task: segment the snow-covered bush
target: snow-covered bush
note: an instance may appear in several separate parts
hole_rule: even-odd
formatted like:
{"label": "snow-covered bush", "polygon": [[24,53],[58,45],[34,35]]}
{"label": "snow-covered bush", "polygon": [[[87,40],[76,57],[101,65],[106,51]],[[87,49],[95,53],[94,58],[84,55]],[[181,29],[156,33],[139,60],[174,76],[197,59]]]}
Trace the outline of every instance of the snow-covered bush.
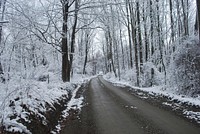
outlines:
{"label": "snow-covered bush", "polygon": [[143,74],[141,76],[141,85],[145,87],[155,86],[156,85],[160,85],[164,84],[164,74],[158,71],[157,67],[151,62],[147,62],[143,64]]}
{"label": "snow-covered bush", "polygon": [[114,82],[114,81],[118,81],[120,78],[120,82],[121,81],[125,83],[128,83],[132,85],[136,85],[136,79],[137,81],[136,77],[137,79],[136,74],[136,73],[134,69],[127,69],[125,70],[121,70],[121,74],[120,77],[115,77],[115,76],[114,72],[110,72],[105,75],[104,76],[105,79],[110,80]]}
{"label": "snow-covered bush", "polygon": [[136,84],[136,79],[136,74],[135,69],[128,69],[123,71],[120,73],[124,75],[121,75],[121,79],[128,81],[130,81],[135,82],[134,84]]}
{"label": "snow-covered bush", "polygon": [[176,88],[178,93],[185,94],[193,96],[196,94],[200,94],[200,50],[200,46],[198,43],[198,39],[195,37],[189,37],[189,38],[185,40],[180,44],[177,45],[177,47],[176,51],[172,54],[170,62],[170,66],[168,68],[168,78],[169,86],[172,86]]}

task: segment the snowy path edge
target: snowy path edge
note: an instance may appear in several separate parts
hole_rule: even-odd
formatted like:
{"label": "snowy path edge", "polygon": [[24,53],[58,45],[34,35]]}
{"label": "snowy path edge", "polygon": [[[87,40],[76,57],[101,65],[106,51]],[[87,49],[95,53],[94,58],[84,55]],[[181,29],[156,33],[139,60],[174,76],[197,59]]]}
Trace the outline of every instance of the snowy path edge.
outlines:
{"label": "snowy path edge", "polygon": [[[167,102],[163,102],[162,105],[164,105],[168,106],[172,108],[172,110],[177,110],[181,104],[186,104],[190,106],[198,107],[199,109],[200,105],[200,97],[194,98],[188,96],[178,95],[177,94],[168,92],[164,90],[162,90],[163,88],[163,86],[157,86],[145,88],[142,88],[133,86],[128,82],[124,81],[120,81],[115,78],[107,78],[107,76],[105,75],[102,77],[109,82],[116,86],[123,87],[129,87],[132,89],[130,90],[142,91],[148,93],[149,95],[156,96],[162,96],[168,98],[173,104],[173,101],[176,101],[178,105],[178,106],[173,107],[173,105]],[[182,109],[182,115],[189,119],[193,120],[197,123],[200,124],[200,110],[195,111],[191,110],[184,109],[183,111]],[[136,94],[138,94],[140,98],[145,99],[149,98],[148,97],[140,96],[140,92]]]}
{"label": "snowy path edge", "polygon": [[[62,111],[62,115],[61,115],[64,119],[68,117],[69,115],[69,111],[73,109],[74,110],[81,110],[82,106],[83,107],[82,103],[83,105],[83,99],[84,99],[82,95],[80,98],[76,98],[77,93],[81,87],[81,85],[77,85],[79,86],[72,92],[72,96],[68,103],[67,102],[67,106],[66,109]],[[62,120],[60,121],[58,121],[58,123],[55,128],[55,130],[51,131],[51,134],[58,134],[61,130],[61,126]]]}

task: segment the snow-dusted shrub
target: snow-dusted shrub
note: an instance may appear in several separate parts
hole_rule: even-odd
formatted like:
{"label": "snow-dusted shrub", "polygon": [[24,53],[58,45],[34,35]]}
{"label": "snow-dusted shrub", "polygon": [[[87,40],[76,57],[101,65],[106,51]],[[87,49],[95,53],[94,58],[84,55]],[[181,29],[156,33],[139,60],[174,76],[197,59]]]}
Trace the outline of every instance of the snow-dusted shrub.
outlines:
{"label": "snow-dusted shrub", "polygon": [[118,76],[117,78],[114,73],[115,72],[108,72],[105,76],[104,74],[104,78],[114,83],[120,79],[121,82],[125,83],[129,83],[130,85],[134,85],[138,84],[136,82],[137,78],[136,80],[136,74],[135,69],[128,69],[124,70],[121,70],[120,77]]}
{"label": "snow-dusted shrub", "polygon": [[176,87],[176,88],[179,94],[180,93],[185,94],[193,96],[197,94],[200,94],[200,51],[200,44],[198,44],[198,39],[195,37],[189,37],[189,38],[185,40],[180,44],[177,45],[177,47],[176,51],[172,54],[169,68],[168,69],[168,78],[170,86],[172,86]]}
{"label": "snow-dusted shrub", "polygon": [[128,70],[124,70],[120,73],[124,75],[121,75],[121,79],[128,81],[130,81],[135,82],[134,84],[136,84],[136,79],[136,74],[135,69],[126,69]]}
{"label": "snow-dusted shrub", "polygon": [[158,85],[162,85],[164,82],[164,74],[158,71],[157,67],[151,62],[147,62],[143,64],[143,69],[142,67],[143,74],[141,76],[141,85],[145,87],[148,87]]}

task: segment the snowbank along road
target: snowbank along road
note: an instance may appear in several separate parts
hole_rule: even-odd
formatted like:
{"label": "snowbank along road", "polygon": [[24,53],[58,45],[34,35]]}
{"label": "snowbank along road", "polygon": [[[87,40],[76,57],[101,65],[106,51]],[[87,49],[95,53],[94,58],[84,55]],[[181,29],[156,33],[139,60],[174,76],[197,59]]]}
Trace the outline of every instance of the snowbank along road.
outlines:
{"label": "snowbank along road", "polygon": [[62,131],[63,134],[200,134],[200,126],[193,124],[178,116],[169,111],[164,110],[152,105],[145,101],[138,98],[119,88],[112,85],[99,76],[99,77],[92,79],[89,84],[88,88],[85,93],[85,103],[87,104],[83,109],[80,115],[80,118],[73,119],[69,124],[66,124],[66,126]]}

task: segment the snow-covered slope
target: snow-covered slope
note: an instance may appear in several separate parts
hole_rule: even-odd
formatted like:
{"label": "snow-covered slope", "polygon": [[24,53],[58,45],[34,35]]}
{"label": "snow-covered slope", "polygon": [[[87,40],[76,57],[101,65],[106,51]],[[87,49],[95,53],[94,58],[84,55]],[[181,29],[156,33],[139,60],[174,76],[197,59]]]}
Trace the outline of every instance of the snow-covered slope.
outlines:
{"label": "snow-covered slope", "polygon": [[58,75],[50,74],[49,80],[41,81],[34,79],[26,79],[16,80],[18,79],[13,80],[13,79],[6,83],[7,84],[0,83],[1,90],[0,95],[0,112],[1,128],[7,131],[14,132],[23,132],[28,134],[32,133],[27,126],[27,124],[31,124],[32,121],[31,116],[36,116],[39,121],[40,119],[43,125],[47,125],[49,122],[45,116],[46,112],[55,110],[54,104],[62,105],[60,103],[61,100],[69,100],[72,96],[72,99],[67,106],[67,110],[64,112],[67,117],[67,113],[70,108],[77,103],[80,109],[82,97],[79,101],[74,98],[79,86],[84,82],[86,82],[89,78],[80,75],[73,78],[71,83],[64,83],[60,80]]}

